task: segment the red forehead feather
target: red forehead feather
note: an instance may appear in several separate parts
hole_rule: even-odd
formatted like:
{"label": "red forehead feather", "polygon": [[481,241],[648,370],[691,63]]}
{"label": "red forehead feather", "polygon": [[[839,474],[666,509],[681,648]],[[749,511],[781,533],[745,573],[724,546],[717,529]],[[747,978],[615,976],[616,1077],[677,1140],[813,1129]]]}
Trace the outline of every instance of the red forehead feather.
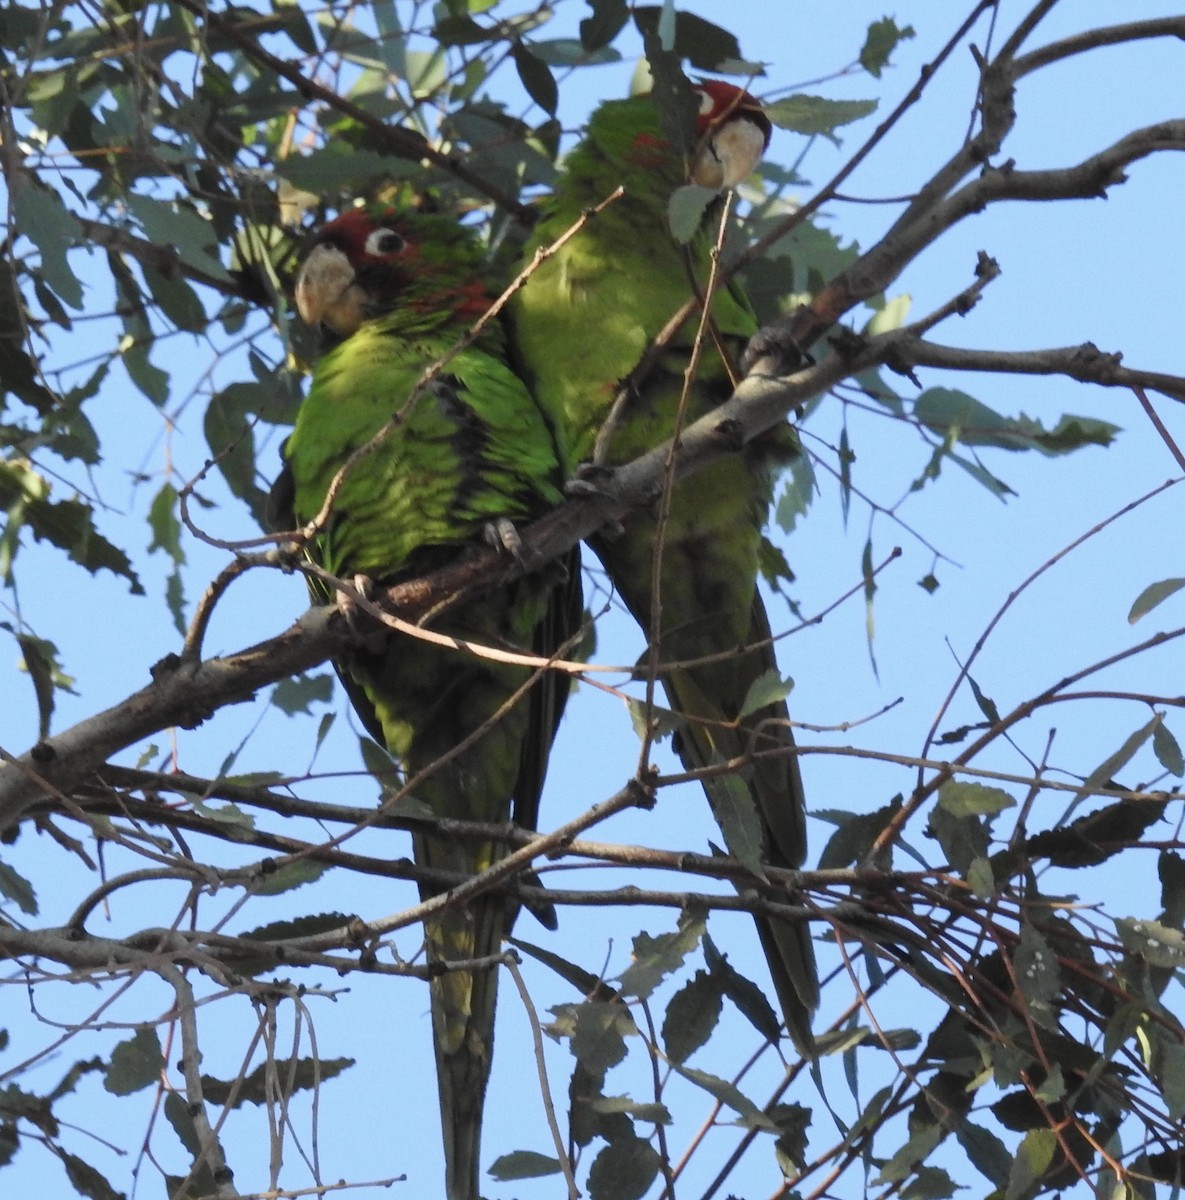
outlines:
{"label": "red forehead feather", "polygon": [[340,247],[349,257],[362,256],[365,252],[365,244],[369,235],[379,227],[398,228],[398,212],[392,208],[380,211],[356,207],[344,211],[323,227],[318,235],[318,241],[329,242]]}
{"label": "red forehead feather", "polygon": [[719,123],[735,114],[745,114],[764,130],[767,148],[772,131],[772,127],[759,101],[744,89],[720,80],[699,79],[693,89],[709,97],[711,104],[711,110],[697,117],[696,129],[697,135],[702,136]]}

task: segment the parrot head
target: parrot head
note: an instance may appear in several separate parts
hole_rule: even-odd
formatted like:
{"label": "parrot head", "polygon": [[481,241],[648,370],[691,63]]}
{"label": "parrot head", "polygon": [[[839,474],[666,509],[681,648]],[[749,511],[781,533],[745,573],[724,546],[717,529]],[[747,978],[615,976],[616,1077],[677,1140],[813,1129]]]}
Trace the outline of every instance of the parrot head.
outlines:
{"label": "parrot head", "polygon": [[478,317],[489,305],[489,297],[477,276],[478,264],[474,244],[468,230],[451,218],[407,212],[380,204],[346,210],[320,230],[299,274],[294,292],[299,315],[310,325],[324,325],[340,338],[350,337],[364,321],[385,315],[401,307],[447,313],[463,320]]}
{"label": "parrot head", "polygon": [[698,141],[690,172],[691,183],[721,191],[734,187],[752,173],[768,146],[773,127],[759,102],[745,90],[722,81],[702,79],[691,89],[699,105],[695,130]]}

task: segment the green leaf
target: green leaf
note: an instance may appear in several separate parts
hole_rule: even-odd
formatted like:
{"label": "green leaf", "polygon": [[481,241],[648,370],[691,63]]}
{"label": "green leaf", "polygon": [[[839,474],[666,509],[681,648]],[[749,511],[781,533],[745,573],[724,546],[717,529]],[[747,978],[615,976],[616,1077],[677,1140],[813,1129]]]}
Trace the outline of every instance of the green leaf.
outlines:
{"label": "green leaf", "polygon": [[104,1078],[104,1087],[110,1093],[121,1096],[129,1095],[146,1087],[159,1083],[165,1062],[158,1036],[153,1027],[139,1028],[131,1038],[116,1045],[112,1052],[109,1065]]}
{"label": "green leaf", "polygon": [[178,517],[179,501],[178,493],[171,483],[165,482],[159,490],[150,505],[148,521],[153,536],[148,548],[149,553],[159,550],[163,550],[176,565],[182,565],[187,561],[181,545],[181,523]]}
{"label": "green leaf", "polygon": [[120,342],[121,360],[133,384],[157,407],[163,407],[169,397],[170,387],[170,377],[165,371],[155,366],[149,359],[149,341],[126,338]]}
{"label": "green leaf", "polygon": [[78,1194],[92,1200],[126,1200],[125,1194],[117,1191],[97,1169],[76,1155],[63,1151],[59,1151],[59,1156],[71,1185]]}
{"label": "green leaf", "polygon": [[496,26],[487,27],[479,24],[468,15],[458,13],[438,19],[432,31],[432,35],[441,46],[467,46],[478,45],[496,40],[502,36],[502,31]]}
{"label": "green leaf", "polygon": [[523,87],[532,100],[551,116],[555,115],[558,102],[558,89],[550,68],[542,59],[538,57],[520,40],[516,40],[511,47],[511,56]]}
{"label": "green leaf", "polygon": [[1053,1104],[1063,1099],[1066,1094],[1066,1085],[1060,1064],[1054,1062],[1051,1066],[1046,1078],[1033,1094],[1035,1099],[1045,1104]]}
{"label": "green leaf", "polygon": [[974,783],[952,781],[940,785],[938,805],[956,817],[976,815],[995,815],[1017,804],[1015,799],[1002,789]]}
{"label": "green leaf", "polygon": [[776,1045],[781,1037],[780,1020],[766,996],[754,982],[736,970],[719,951],[706,932],[703,941],[705,960],[710,971],[719,979],[724,994],[759,1033],[772,1045]]}
{"label": "green leaf", "polygon": [[702,782],[709,799],[713,814],[721,830],[728,853],[739,860],[759,879],[766,880],[764,864],[764,826],[751,790],[735,773],[705,776]]}
{"label": "green leaf", "polygon": [[33,684],[38,710],[38,735],[42,740],[50,736],[50,724],[55,705],[55,682],[61,675],[60,666],[54,644],[28,634],[16,633],[15,637],[22,652],[21,668],[27,672]]}
{"label": "green leaf", "polygon": [[204,802],[201,797],[182,793],[190,802],[192,807],[197,814],[210,821],[247,830],[253,830],[255,826],[255,817],[233,803],[214,805]]}
{"label": "green leaf", "polygon": [[689,61],[690,65],[697,70],[716,71],[724,64],[743,58],[737,38],[728,31],[692,13],[674,10],[674,5],[668,0],[661,9],[656,6],[640,6],[635,9],[635,21],[640,31],[644,34],[663,36],[662,23],[663,13],[674,12],[673,46],[670,39],[664,39],[664,48],[673,50],[676,55]]}
{"label": "green leaf", "polygon": [[181,544],[181,524],[178,517],[179,507],[179,498],[175,488],[166,481],[154,498],[149,511],[149,526],[152,531],[152,539],[148,547],[149,553],[162,549],[173,561],[174,567],[166,580],[166,602],[173,620],[174,626],[181,635],[185,633],[184,610],[184,591],[182,578],[178,569],[186,560]]}
{"label": "green leaf", "polygon": [[1093,791],[1106,786],[1126,766],[1145,743],[1152,737],[1155,730],[1163,721],[1162,714],[1156,713],[1151,720],[1128,737],[1117,751],[1112,754],[1090,773],[1076,794],[1075,803]]}
{"label": "green leaf", "polygon": [[173,1127],[185,1149],[196,1159],[201,1150],[201,1142],[186,1103],[180,1094],[171,1090],[166,1094],[165,1105],[165,1116]]}
{"label": "green leaf", "polygon": [[1119,431],[1119,427],[1106,422],[1063,414],[1054,430],[1048,430],[1039,422],[1023,415],[1016,418],[1004,417],[965,392],[943,388],[931,388],[923,392],[914,402],[914,416],[935,431],[968,445],[989,446],[1016,452],[1035,449],[1052,456],[1071,452],[1088,445],[1108,446]]}
{"label": "green leaf", "polygon": [[625,995],[646,999],[667,976],[681,968],[688,954],[697,948],[705,928],[703,912],[688,907],[680,914],[679,927],[675,932],[656,936],[641,932],[633,940],[632,964],[619,976],[620,991]]}
{"label": "green leaf", "polygon": [[1060,988],[1060,975],[1057,957],[1046,939],[1029,923],[1025,922],[1022,926],[1020,941],[1012,955],[1016,980],[1022,993],[1030,1003],[1047,1004],[1056,998]]}
{"label": "green leaf", "polygon": [[17,904],[22,912],[30,916],[37,916],[39,912],[36,894],[31,883],[5,863],[0,860],[0,895]]}
{"label": "green leaf", "polygon": [[769,1116],[764,1113],[759,1106],[741,1092],[734,1083],[707,1072],[688,1067],[682,1064],[672,1064],[677,1073],[706,1092],[738,1114],[746,1127],[769,1131],[776,1131],[776,1125]]}
{"label": "green leaf", "polygon": [[657,1176],[661,1167],[661,1159],[650,1143],[633,1135],[614,1139],[599,1152],[589,1171],[588,1186],[590,1200],[641,1200]]}
{"label": "green leaf", "polygon": [[775,1151],[784,1175],[789,1179],[804,1170],[806,1162],[806,1153],[812,1113],[810,1109],[798,1103],[776,1103],[769,1109],[769,1115],[776,1125],[778,1132]]}
{"label": "green leaf", "polygon": [[898,27],[893,19],[886,17],[872,23],[868,28],[865,41],[859,55],[859,64],[870,74],[879,79],[893,51],[899,43],[915,36],[915,30],[910,26]]}
{"label": "green leaf", "polygon": [[672,1121],[671,1114],[664,1104],[653,1102],[638,1102],[627,1096],[602,1096],[595,1097],[591,1102],[597,1112],[607,1115],[624,1114],[634,1118],[655,1124],[670,1125]]}
{"label": "green leaf", "polygon": [[1178,1122],[1185,1113],[1185,1048],[1175,1035],[1157,1030],[1157,1070],[1166,1106],[1166,1114],[1171,1121]]}
{"label": "green leaf", "polygon": [[278,869],[261,871],[254,884],[253,890],[256,895],[278,895],[316,881],[330,869],[327,864],[314,862],[306,859],[288,863]]}
{"label": "green leaf", "polygon": [[837,128],[863,118],[876,111],[879,103],[875,100],[862,101],[852,100],[838,101],[806,94],[795,94],[764,106],[766,114],[774,125],[807,136],[823,135],[838,146],[839,140],[834,133]]}
{"label": "green leaf", "polygon": [[25,331],[29,327],[28,316],[11,263],[0,262],[0,396],[10,392],[33,409],[39,417],[48,418],[58,405],[57,397],[46,385],[34,360],[24,349]]}
{"label": "green leaf", "polygon": [[212,397],[205,413],[204,428],[207,442],[217,465],[234,496],[247,502],[260,524],[265,525],[266,495],[256,482],[254,428],[256,414],[266,411],[271,395],[270,390],[260,383],[242,381],[230,385]]}
{"label": "green leaf", "polygon": [[972,690],[973,695],[980,710],[990,723],[994,725],[999,723],[1000,717],[998,707],[994,701],[984,693],[973,676],[968,674],[966,678]]}
{"label": "green leaf", "polygon": [[809,457],[803,456],[790,464],[786,482],[775,512],[775,520],[780,529],[788,533],[793,531],[800,516],[805,516],[818,490],[814,469]]}
{"label": "green leaf", "polygon": [[1032,1194],[1034,1184],[1038,1182],[1050,1166],[1058,1143],[1058,1135],[1053,1129],[1030,1129],[1022,1139],[1012,1163],[1004,1196],[1005,1200],[1019,1200]]}
{"label": "green leaf", "polygon": [[685,244],[693,238],[701,226],[708,207],[717,198],[717,190],[693,184],[687,184],[675,189],[670,198],[668,208],[668,218],[672,234],[677,241]]}
{"label": "green leaf", "polygon": [[637,1033],[636,1027],[626,1007],[619,1002],[587,1001],[575,1006],[562,1006],[573,1015],[574,1021],[570,1043],[572,1053],[593,1076],[603,1076],[607,1070],[624,1060],[627,1051],[624,1039]]}
{"label": "green leaf", "polygon": [[842,517],[845,529],[849,520],[852,491],[852,466],[855,461],[855,455],[851,448],[846,421],[841,429],[838,456],[840,467],[840,493]]}
{"label": "green leaf", "polygon": [[580,40],[585,50],[591,53],[598,51],[607,46],[615,39],[629,19],[628,0],[587,0],[593,10],[592,15],[581,20],[579,27]]}
{"label": "green leaf", "polygon": [[750,684],[738,716],[744,718],[767,707],[779,704],[788,697],[794,685],[792,679],[782,677],[775,668],[770,668]]}
{"label": "green leaf", "polygon": [[141,269],[150,292],[163,314],[179,329],[195,333],[202,333],[210,322],[195,291],[180,274],[167,276],[143,264]]}
{"label": "green leaf", "polygon": [[82,286],[69,264],[66,253],[68,248],[79,243],[82,238],[82,230],[77,218],[69,211],[56,191],[32,184],[22,173],[9,176],[13,186],[10,196],[15,230],[35,244],[40,253],[39,276],[63,302],[76,309],[84,307]]}
{"label": "green leaf", "polygon": [[243,1079],[224,1080],[202,1075],[203,1092],[207,1102],[238,1109],[247,1103],[263,1106],[274,1102],[277,1071],[287,1093],[292,1094],[298,1091],[313,1091],[329,1080],[339,1076],[355,1064],[355,1060],[350,1058],[329,1059],[309,1057],[294,1059],[283,1059],[278,1064],[262,1062]]}
{"label": "green leaf", "polygon": [[241,937],[256,941],[276,941],[295,938],[312,937],[325,933],[343,929],[356,918],[341,912],[335,911],[326,913],[312,914],[294,919],[269,923],[244,932]]}
{"label": "green leaf", "polygon": [[127,197],[128,208],[140,224],[149,240],[159,245],[172,247],[179,255],[182,261],[199,271],[225,281],[230,281],[230,276],[217,256],[217,235],[212,223],[184,204],[159,200],[140,194],[132,194]]}
{"label": "green leaf", "polygon": [[974,816],[956,817],[943,808],[937,806],[931,813],[927,829],[927,833],[938,841],[948,861],[954,869],[965,875],[977,859],[987,858],[990,838],[986,827],[980,819]]}
{"label": "green leaf", "polygon": [[413,172],[415,164],[370,150],[353,148],[346,142],[330,142],[327,146],[316,149],[305,155],[292,155],[275,165],[276,174],[301,190],[323,198],[366,191],[380,180],[405,178]]}
{"label": "green leaf", "polygon": [[1145,831],[1162,817],[1166,806],[1164,801],[1119,800],[1053,829],[1035,833],[1029,839],[1029,850],[1032,855],[1047,857],[1053,865],[1072,869],[1100,864],[1121,851],[1138,844]]}
{"label": "green leaf", "polygon": [[44,540],[65,551],[70,559],[93,574],[102,568],[126,579],[133,594],[143,595],[144,591],[127,555],[101,535],[94,526],[92,506],[77,499],[54,502],[47,500],[48,486],[42,478],[24,465],[11,461],[0,462],[0,507],[8,509],[9,525],[7,534],[11,536],[24,525],[38,541]]}
{"label": "green leaf", "polygon": [[1011,1170],[1012,1156],[999,1138],[988,1131],[966,1120],[961,1120],[955,1127],[956,1138],[973,1166],[997,1187],[1005,1186]]}
{"label": "green leaf", "polygon": [[490,1167],[488,1172],[491,1177],[500,1182],[543,1177],[562,1173],[558,1159],[532,1151],[520,1150],[498,1157]]}
{"label": "green leaf", "polygon": [[698,971],[672,998],[666,1010],[661,1033],[666,1056],[672,1061],[682,1063],[706,1043],[718,1024],[723,1005],[723,987],[719,977],[706,971]]}
{"label": "green leaf", "polygon": [[1129,623],[1133,624],[1177,592],[1185,587],[1185,578],[1169,578],[1149,585],[1142,591],[1132,605],[1127,618]]}
{"label": "green leaf", "polygon": [[835,869],[863,863],[876,840],[900,809],[903,797],[897,796],[888,804],[870,813],[853,814],[839,810],[816,810],[813,815],[836,826],[836,833],[829,839],[820,856],[819,869]]}
{"label": "green leaf", "polygon": [[300,713],[306,714],[310,713],[312,704],[325,704],[330,702],[333,694],[334,682],[333,676],[327,673],[314,675],[300,675],[281,681],[272,691],[272,704],[290,716]]}
{"label": "green leaf", "polygon": [[898,1148],[881,1170],[875,1181],[879,1185],[901,1182],[912,1174],[916,1166],[924,1161],[940,1142],[942,1137],[942,1128],[935,1124],[928,1124],[916,1129],[905,1143]]}
{"label": "green leaf", "polygon": [[1185,757],[1183,757],[1181,748],[1176,738],[1162,722],[1155,730],[1153,734],[1153,750],[1158,760],[1165,769],[1179,778],[1185,775]]}
{"label": "green leaf", "polygon": [[966,880],[973,892],[979,899],[984,900],[991,898],[995,891],[995,880],[990,860],[983,857],[974,858],[966,872]]}
{"label": "green leaf", "polygon": [[565,68],[592,65],[601,65],[620,61],[622,56],[618,51],[608,46],[604,46],[595,50],[589,50],[580,40],[569,38],[556,38],[544,40],[531,40],[530,50],[533,55],[548,66]]}
{"label": "green leaf", "polygon": [[1126,948],[1154,967],[1179,969],[1185,965],[1185,933],[1156,921],[1127,918],[1118,918],[1115,922],[1120,939]]}
{"label": "green leaf", "polygon": [[956,1185],[946,1171],[932,1166],[920,1166],[916,1170],[912,1179],[907,1182],[900,1192],[901,1200],[947,1200],[954,1195],[957,1189]]}
{"label": "green leaf", "polygon": [[[626,697],[627,711],[635,734],[640,738],[644,737],[648,732],[653,739],[662,740],[673,732],[682,729],[684,724],[678,714],[657,704],[648,705],[644,700],[633,697]],[[634,669],[640,678],[648,670],[646,654]]]}
{"label": "green leaf", "polygon": [[894,331],[904,325],[910,310],[912,299],[908,293],[903,293],[877,306],[876,310],[865,326],[865,333],[870,337]]}

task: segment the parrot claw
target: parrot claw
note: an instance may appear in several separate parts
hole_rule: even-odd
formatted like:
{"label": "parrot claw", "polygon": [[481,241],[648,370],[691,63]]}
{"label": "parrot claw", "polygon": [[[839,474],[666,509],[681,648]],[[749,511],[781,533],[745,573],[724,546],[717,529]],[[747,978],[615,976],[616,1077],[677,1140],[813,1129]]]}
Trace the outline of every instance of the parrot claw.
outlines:
{"label": "parrot claw", "polygon": [[[366,644],[380,646],[385,635],[381,632],[381,627],[377,628],[371,616],[364,611],[355,596],[339,590],[336,594],[335,606],[354,635],[365,635],[363,639]],[[372,601],[377,591],[373,578],[359,572],[350,579],[354,589],[363,600]]]}
{"label": "parrot claw", "polygon": [[[511,555],[519,565],[526,569],[528,565],[528,550],[524,545],[514,524],[508,518],[498,518],[484,525],[483,535],[486,541],[499,552]],[[534,551],[529,551],[531,556],[537,557]]]}
{"label": "parrot claw", "polygon": [[[362,611],[355,597],[344,591],[337,591],[336,596],[336,607],[352,628],[357,628],[361,622]],[[355,574],[350,581],[358,594],[365,599],[369,600],[372,596],[374,591],[374,583],[369,577],[363,574]]]}
{"label": "parrot claw", "polygon": [[771,359],[770,368],[763,373],[779,377],[792,374],[805,365],[814,365],[814,359],[790,336],[788,322],[765,325],[750,339],[741,357],[740,366],[742,374],[746,375],[763,359]]}

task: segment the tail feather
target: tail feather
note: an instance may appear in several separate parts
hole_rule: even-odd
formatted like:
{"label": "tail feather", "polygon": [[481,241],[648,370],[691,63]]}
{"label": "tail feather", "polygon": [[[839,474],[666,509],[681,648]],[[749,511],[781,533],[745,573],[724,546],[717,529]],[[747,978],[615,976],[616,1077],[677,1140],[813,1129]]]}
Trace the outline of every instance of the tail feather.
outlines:
{"label": "tail feather", "polygon": [[[431,981],[431,1002],[446,1171],[446,1200],[480,1200],[479,1177],[483,1106],[492,1062],[498,969],[492,967],[472,972],[448,970]],[[438,963],[483,957],[497,953],[506,930],[507,909],[503,902],[479,898],[464,910],[450,913],[427,924],[429,962]]]}
{"label": "tail feather", "polygon": [[[702,769],[722,760],[739,758],[755,750],[783,750],[756,760],[746,780],[762,823],[765,861],[774,867],[800,868],[806,853],[805,796],[786,705],[782,700],[735,720],[752,683],[775,664],[768,619],[761,597],[754,591],[747,644],[762,648],[738,656],[731,665],[729,695],[722,692],[718,665],[703,672],[693,666],[668,672],[662,678],[673,708],[686,720],[676,746],[688,769]],[[810,1020],[819,1000],[817,969],[808,927],[804,923],[756,917],[757,928],[789,1034],[800,1053],[810,1058],[815,1052]],[[762,895],[777,902],[794,901],[785,892],[762,888]]]}

